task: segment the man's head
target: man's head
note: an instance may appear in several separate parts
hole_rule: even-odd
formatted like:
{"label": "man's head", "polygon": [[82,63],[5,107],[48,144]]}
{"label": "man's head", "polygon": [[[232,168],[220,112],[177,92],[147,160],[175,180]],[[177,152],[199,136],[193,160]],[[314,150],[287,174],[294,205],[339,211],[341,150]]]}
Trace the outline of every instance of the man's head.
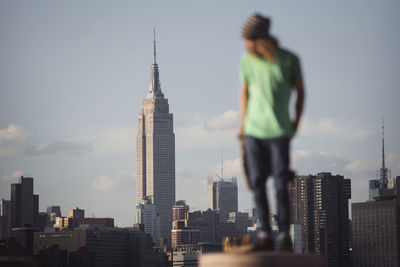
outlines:
{"label": "man's head", "polygon": [[277,39],[273,37],[269,34],[270,23],[270,19],[261,15],[256,13],[247,19],[242,29],[242,36],[245,41],[245,46],[248,52],[260,56],[264,56],[272,52],[274,48],[278,45]]}
{"label": "man's head", "polygon": [[257,14],[255,14],[248,18],[242,29],[242,37],[246,40],[266,39],[270,38],[269,37],[270,19],[261,15],[256,13]]}

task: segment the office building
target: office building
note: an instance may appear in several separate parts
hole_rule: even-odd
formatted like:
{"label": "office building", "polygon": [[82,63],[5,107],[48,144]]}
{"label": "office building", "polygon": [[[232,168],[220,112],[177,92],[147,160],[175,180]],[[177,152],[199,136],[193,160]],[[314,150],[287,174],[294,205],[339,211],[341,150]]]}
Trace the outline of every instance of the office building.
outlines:
{"label": "office building", "polygon": [[103,227],[88,227],[84,228],[52,233],[46,232],[38,232],[34,233],[34,254],[40,254],[38,252],[57,244],[60,250],[65,250],[69,253],[78,251],[82,247],[86,248],[89,255],[94,254],[95,262],[95,267],[124,266],[142,266],[143,255],[144,253],[145,234],[133,229],[127,229]]}
{"label": "office building", "polygon": [[154,61],[152,65],[151,79],[149,91],[145,100],[143,99],[142,110],[138,117],[136,145],[136,204],[139,204],[143,198],[148,197],[152,200],[160,217],[160,233],[163,238],[170,241],[172,221],[172,208],[175,202],[175,137],[173,129],[173,114],[169,112],[169,106],[168,101],[161,90],[158,65],[156,59],[156,47],[154,42]]}
{"label": "office building", "polygon": [[175,249],[179,247],[179,246],[191,244],[198,244],[200,241],[200,230],[196,229],[193,229],[185,227],[180,227],[182,228],[172,229],[171,238],[171,245],[173,249]]}
{"label": "office building", "polygon": [[200,242],[203,242],[212,244],[221,243],[222,240],[219,240],[217,232],[219,228],[219,215],[216,211],[208,210],[206,211],[196,211],[187,213],[186,223],[185,221],[186,226],[192,229],[196,229],[200,230]]}
{"label": "office building", "polygon": [[382,142],[381,167],[378,172],[380,178],[369,181],[369,201],[361,203],[352,203],[352,248],[353,266],[358,267],[365,266],[370,267],[383,266],[387,267],[400,266],[400,257],[399,259],[400,244],[400,175],[393,179],[391,177],[391,172],[386,166],[385,158],[384,135],[384,126],[382,120]]}
{"label": "office building", "polygon": [[[297,179],[294,179],[288,183],[288,188],[290,203],[290,222],[294,224],[298,224],[301,223],[301,216],[302,212],[301,207],[301,196],[300,192],[303,192],[299,189],[303,188],[302,189],[304,194],[306,192],[303,190],[307,190],[307,187],[303,186],[303,187],[300,186],[300,183],[303,179],[298,177]],[[309,197],[310,200],[312,198],[311,193],[308,197]]]}
{"label": "office building", "polygon": [[33,237],[35,232],[39,232],[37,228],[29,227],[22,227],[20,228],[12,228],[11,233],[11,235],[14,239],[15,243],[18,247],[23,249],[23,254],[27,256],[31,256],[33,253]]}
{"label": "office building", "polygon": [[373,179],[369,181],[369,200],[381,200],[390,199],[393,194],[393,187],[394,179],[391,179],[391,172],[386,166],[385,156],[384,135],[384,124],[382,119],[382,146],[381,163],[381,167],[378,172],[379,176],[377,179]]}
{"label": "office building", "polygon": [[46,210],[47,216],[47,227],[54,227],[54,225],[56,222],[56,218],[58,217],[62,217],[60,206],[48,206]]}
{"label": "office building", "polygon": [[84,224],[91,225],[95,225],[107,227],[114,227],[114,219],[112,218],[84,218]]}
{"label": "office building", "polygon": [[238,191],[236,178],[226,179],[221,179],[215,180],[211,177],[209,177],[207,187],[207,203],[208,209],[219,212],[219,216],[220,222],[225,222],[228,220],[230,212],[238,212]]}
{"label": "office building", "polygon": [[[352,210],[353,238],[352,242],[353,264],[354,267],[376,267],[385,266],[389,267],[400,266],[399,256],[400,242],[400,201],[397,194],[395,199],[389,200],[373,200],[361,203],[352,203]],[[398,181],[400,184],[400,176]]]}
{"label": "office building", "polygon": [[46,210],[46,211],[49,216],[53,213],[55,214],[55,217],[61,217],[61,211],[60,206],[48,206]]}
{"label": "office building", "polygon": [[201,243],[197,244],[185,245],[179,247],[172,252],[172,267],[182,267],[189,266],[191,267],[198,266],[198,257],[203,254],[215,253],[219,253],[223,251],[221,244],[216,244]]}
{"label": "office building", "polygon": [[198,266],[198,258],[201,254],[200,250],[194,249],[190,249],[186,250],[177,250],[173,252],[173,262],[172,266],[175,267],[190,267],[188,266],[194,267]]}
{"label": "office building", "polygon": [[40,266],[48,267],[46,266],[57,267],[64,267],[71,266],[78,267],[78,266],[71,263],[68,265],[68,254],[66,250],[60,250],[57,245],[41,250],[35,257],[39,260]]}
{"label": "office building", "polygon": [[306,253],[313,253],[324,256],[326,266],[333,267],[343,267],[350,266],[349,243],[349,225],[348,202],[351,197],[351,181],[340,175],[333,175],[330,173],[319,173],[316,175],[296,176],[289,186],[292,190],[290,201],[291,215],[298,217],[292,218],[292,222],[300,221],[301,227],[302,250]]}
{"label": "office building", "polygon": [[229,215],[228,221],[226,222],[235,224],[236,231],[238,234],[239,235],[246,235],[247,233],[247,228],[251,226],[251,221],[249,218],[249,214],[245,212],[230,212]]}
{"label": "office building", "polygon": [[149,197],[145,197],[140,203],[136,205],[135,215],[135,219],[134,224],[144,225],[144,232],[151,235],[155,243],[159,245],[160,239],[160,217],[157,211],[156,207],[152,202],[152,201]]}
{"label": "office building", "polygon": [[353,253],[353,266],[400,266],[399,257],[399,251],[400,235],[399,231],[400,223],[400,208],[399,189],[400,177],[393,179],[390,178],[391,174],[390,170],[386,168],[384,146],[384,126],[382,123],[382,164],[379,170],[379,179],[369,180],[369,201],[362,203],[352,203],[353,235],[352,249]]}
{"label": "office building", "polygon": [[33,182],[33,178],[30,178],[21,176],[18,183],[14,184],[11,184],[11,223],[11,228],[14,228],[24,226],[36,226],[38,217],[39,196],[33,194],[34,190]]}
{"label": "office building", "polygon": [[96,260],[95,259],[95,253],[93,252],[89,252],[87,248],[86,247],[82,247],[76,251],[70,252],[69,255],[69,266],[80,267],[95,267]]}
{"label": "office building", "polygon": [[75,209],[69,210],[68,215],[68,217],[72,219],[72,227],[77,227],[82,224],[84,224],[85,220],[85,213],[83,209],[79,209],[79,207],[78,207]]}
{"label": "office building", "polygon": [[11,201],[9,200],[0,199],[0,240],[6,240],[10,234],[10,229],[11,211]]}
{"label": "office building", "polygon": [[173,207],[173,221],[181,220],[185,220],[186,213],[189,212],[189,206],[187,205],[185,200],[178,200]]}
{"label": "office building", "polygon": [[74,227],[73,220],[73,218],[69,217],[56,217],[55,224],[53,226],[54,228],[58,228],[59,230],[70,229]]}

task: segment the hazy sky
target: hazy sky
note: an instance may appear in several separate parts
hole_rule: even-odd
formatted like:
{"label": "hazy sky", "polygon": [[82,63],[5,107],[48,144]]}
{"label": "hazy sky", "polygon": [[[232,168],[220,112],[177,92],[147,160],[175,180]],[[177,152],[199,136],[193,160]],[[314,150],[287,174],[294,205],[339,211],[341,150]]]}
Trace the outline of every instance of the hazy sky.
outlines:
{"label": "hazy sky", "polygon": [[252,206],[251,193],[245,188],[239,158],[239,145],[235,137],[239,123],[238,102],[239,89],[238,60],[244,49],[239,30],[247,17],[256,11],[272,17],[271,32],[279,38],[282,45],[300,55],[306,88],[306,106],[301,128],[292,145],[293,168],[300,174],[314,174],[325,170],[352,179],[352,203],[367,200],[368,180],[376,177],[381,155],[381,118],[385,117],[387,165],[394,176],[400,175],[400,121],[399,117],[400,35],[400,1],[118,1],[5,1],[0,1],[0,198],[10,199],[10,185],[21,175],[35,177],[35,193],[40,194],[40,210],[44,211],[47,205],[61,205],[63,214],[79,205],[89,215],[114,217],[118,226],[132,225],[135,202],[135,145],[137,117],[149,87],[152,58],[153,26],[157,31],[157,59],[159,64],[162,90],[168,99],[174,118],[176,141],[177,199],[185,199],[193,209],[206,209],[206,182],[209,175],[220,174],[221,146],[224,152],[224,176],[237,176],[239,183],[239,208],[244,211]]}

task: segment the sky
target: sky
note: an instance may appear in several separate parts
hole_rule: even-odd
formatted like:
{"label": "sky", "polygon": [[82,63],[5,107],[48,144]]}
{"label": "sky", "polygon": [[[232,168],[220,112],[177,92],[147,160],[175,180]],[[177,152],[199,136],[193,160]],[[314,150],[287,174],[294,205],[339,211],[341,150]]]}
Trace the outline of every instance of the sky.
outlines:
{"label": "sky", "polygon": [[[167,98],[173,115],[176,140],[176,199],[185,199],[193,211],[206,209],[206,177],[220,175],[222,158],[225,177],[237,176],[239,189],[239,210],[246,211],[252,207],[252,195],[245,185],[236,135],[239,124],[239,89],[238,60],[245,51],[239,31],[247,18],[256,11],[272,18],[271,33],[279,39],[281,46],[294,52],[300,57],[306,92],[305,111],[299,131],[291,144],[292,168],[299,174],[315,174],[323,171],[341,175],[352,180],[352,202],[362,202],[368,199],[368,180],[375,178],[381,162],[381,123],[384,116],[386,162],[394,177],[400,175],[400,126],[398,105],[400,97],[398,78],[400,74],[400,33],[399,1],[211,1],[19,1],[4,0],[0,5],[0,198],[10,199],[10,184],[16,182],[19,176],[34,177],[34,192],[40,195],[40,211],[51,205],[60,205],[63,214],[76,207],[85,209],[86,216],[113,217],[117,226],[132,226],[135,203],[135,145],[137,116],[149,88],[151,64],[153,59],[153,28],[156,28],[157,54],[162,90]],[[273,179],[268,180],[269,195],[274,206]]]}

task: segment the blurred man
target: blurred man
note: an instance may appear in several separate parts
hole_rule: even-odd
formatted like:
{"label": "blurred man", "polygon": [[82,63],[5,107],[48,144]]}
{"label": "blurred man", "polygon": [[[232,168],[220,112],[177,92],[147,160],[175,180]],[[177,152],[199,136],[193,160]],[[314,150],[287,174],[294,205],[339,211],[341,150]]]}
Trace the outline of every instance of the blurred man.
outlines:
{"label": "blurred man", "polygon": [[[277,193],[277,203],[279,234],[279,250],[292,250],[292,244],[289,234],[290,213],[289,208],[289,200],[287,184],[292,175],[289,166],[289,144],[298,127],[303,109],[304,91],[299,60],[297,56],[279,46],[277,39],[269,34],[270,20],[256,13],[248,19],[242,29],[242,33],[247,51],[240,59],[240,69],[242,85],[241,96],[241,102],[242,123],[238,134],[244,146],[244,154],[245,170],[250,187],[253,191],[259,225],[255,250],[268,250],[273,249],[273,243],[269,218],[269,208],[265,184],[270,173],[275,179],[275,185]],[[297,90],[296,115],[294,121],[290,120],[289,107],[289,102],[292,89]]]}

